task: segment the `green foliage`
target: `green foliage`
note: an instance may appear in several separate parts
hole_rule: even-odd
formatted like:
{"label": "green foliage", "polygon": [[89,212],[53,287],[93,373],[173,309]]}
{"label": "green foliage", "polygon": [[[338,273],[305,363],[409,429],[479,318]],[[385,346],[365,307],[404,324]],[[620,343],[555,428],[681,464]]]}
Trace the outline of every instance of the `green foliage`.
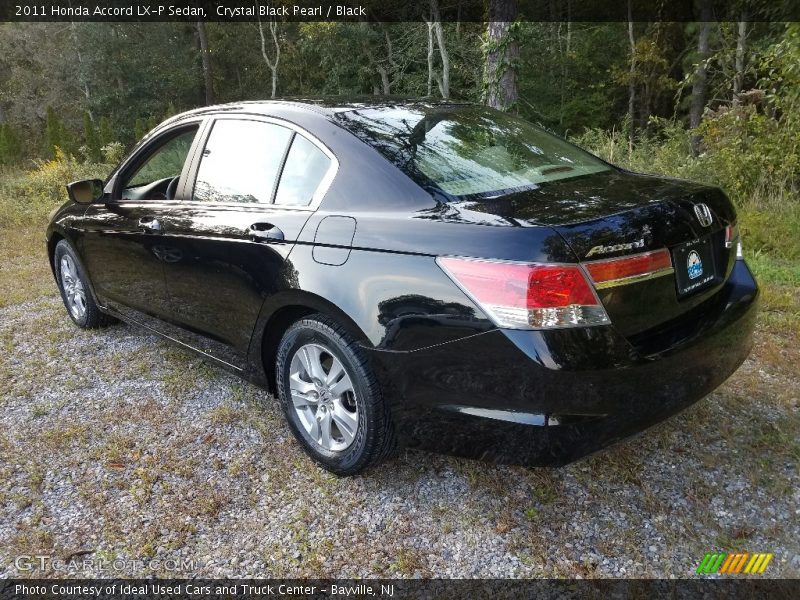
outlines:
{"label": "green foliage", "polygon": [[143,137],[147,131],[145,122],[140,118],[136,118],[134,125],[134,137],[137,141]]}
{"label": "green foliage", "polygon": [[57,116],[52,106],[48,106],[46,112],[46,128],[47,150],[47,154],[53,158],[56,158],[58,151],[64,147],[62,136],[65,132],[64,131],[63,125]]}
{"label": "green foliage", "polygon": [[84,144],[81,148],[87,161],[92,162],[99,162],[101,154],[100,151],[100,141],[92,119],[90,114],[87,111],[84,115]]}
{"label": "green foliage", "polygon": [[125,147],[119,142],[111,142],[106,144],[101,148],[101,152],[104,164],[113,165],[119,164],[124,156],[125,152]]}
{"label": "green foliage", "polygon": [[99,121],[99,130],[98,134],[100,146],[102,147],[116,140],[116,136],[113,134],[109,118],[106,116],[102,116]]}
{"label": "green foliage", "polygon": [[759,81],[759,88],[765,90],[767,99],[772,107],[783,112],[786,118],[796,120],[800,117],[797,113],[800,103],[800,23],[787,23],[785,32],[779,41],[767,47],[760,57],[760,71],[763,75]]}
{"label": "green foliage", "polygon": [[15,130],[10,124],[4,123],[0,123],[0,164],[12,164],[18,160],[19,144]]}
{"label": "green foliage", "polygon": [[624,24],[612,23],[600,25],[593,23],[545,23],[525,22],[520,24],[519,34],[520,56],[518,68],[518,82],[520,94],[518,109],[522,115],[559,133],[580,131],[588,127],[611,127],[625,111],[625,88],[613,79],[613,70],[617,64],[623,69],[627,66],[626,32]]}
{"label": "green foliage", "polygon": [[626,130],[590,130],[575,138],[575,142],[590,149],[603,158],[632,170],[694,180],[722,187],[738,207],[739,219],[747,250],[754,255],[766,255],[778,260],[800,260],[800,202],[798,145],[800,131],[787,125],[793,121],[775,120],[757,111],[754,106],[741,106],[708,115],[698,130],[703,134],[704,151],[697,157],[692,155],[690,141],[691,132],[673,120],[654,120],[651,124],[652,133],[637,135],[632,149],[629,144]]}
{"label": "green foliage", "polygon": [[54,208],[67,199],[65,184],[71,181],[90,178],[105,178],[111,170],[112,165],[81,162],[57,149],[55,158],[51,160],[37,160],[33,169],[26,171],[5,172],[0,180],[0,197],[14,199],[14,201],[0,203],[0,228],[15,226],[28,226],[34,223],[44,223],[47,214]]}
{"label": "green foliage", "polygon": [[800,204],[796,201],[788,203],[777,201],[762,201],[758,204],[747,204],[739,209],[739,218],[747,256],[763,255],[793,264],[795,274],[800,263],[800,237],[798,233],[800,229]]}
{"label": "green foliage", "polygon": [[774,119],[760,112],[752,105],[740,106],[729,109],[722,109],[706,117],[698,129],[703,141],[705,159],[710,173],[724,182],[726,189],[734,196],[741,199],[760,197],[782,198],[787,195],[797,197],[800,180],[800,128],[789,119]]}

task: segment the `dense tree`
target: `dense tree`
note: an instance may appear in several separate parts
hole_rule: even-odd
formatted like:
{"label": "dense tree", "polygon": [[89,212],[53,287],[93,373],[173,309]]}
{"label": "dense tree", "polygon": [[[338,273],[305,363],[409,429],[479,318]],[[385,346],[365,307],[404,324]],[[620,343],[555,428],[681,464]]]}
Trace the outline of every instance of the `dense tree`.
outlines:
{"label": "dense tree", "polygon": [[0,123],[0,164],[8,164],[13,162],[16,160],[19,150],[18,140],[15,132],[12,126],[8,124]]}
{"label": "dense tree", "polygon": [[63,137],[64,133],[64,127],[52,106],[48,106],[46,110],[46,139],[47,145],[46,152],[49,158],[55,158],[59,149],[64,150],[65,146]]}
{"label": "dense tree", "polygon": [[87,111],[84,115],[84,152],[86,157],[93,162],[99,162],[101,157],[101,153],[100,151],[101,145],[99,137],[90,113]]}
{"label": "dense tree", "polygon": [[451,97],[483,102],[518,113],[562,133],[577,134],[589,128],[627,127],[631,143],[654,132],[659,118],[674,119],[694,129],[698,145],[705,120],[725,107],[742,104],[774,121],[790,119],[795,107],[786,101],[796,43],[793,25],[748,22],[745,14],[738,23],[615,23],[570,23],[572,2],[550,3],[552,22],[527,22],[517,18],[515,0],[491,0],[488,4],[492,24],[443,22],[443,15],[453,4],[435,0],[419,4],[419,22],[292,22],[194,23],[0,23],[0,122],[15,131],[17,156],[52,155],[55,145],[71,153],[85,145],[95,157],[97,149],[117,140],[128,146],[159,120],[183,110],[209,103],[283,96],[358,95],[362,94]]}

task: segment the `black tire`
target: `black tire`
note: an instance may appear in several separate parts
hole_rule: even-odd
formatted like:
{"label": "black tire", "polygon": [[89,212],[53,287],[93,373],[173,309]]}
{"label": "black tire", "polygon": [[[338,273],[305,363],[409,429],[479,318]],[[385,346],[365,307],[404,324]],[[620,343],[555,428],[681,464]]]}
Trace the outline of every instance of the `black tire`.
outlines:
{"label": "black tire", "polygon": [[[296,322],[285,332],[278,349],[276,361],[276,380],[279,399],[292,433],[310,456],[326,469],[340,476],[353,475],[377,464],[393,454],[396,444],[390,413],[382,397],[379,386],[358,344],[346,330],[326,315],[314,314]],[[339,451],[331,451],[316,441],[306,429],[292,400],[290,385],[290,372],[292,361],[301,349],[309,345],[320,347],[330,355],[324,360],[332,361],[334,357],[339,360],[352,385],[353,395],[347,397],[357,415],[358,426],[350,445]],[[343,431],[334,427],[333,431]],[[332,418],[334,410],[330,409]]]}
{"label": "black tire", "polygon": [[[54,268],[60,293],[68,314],[75,324],[84,329],[91,329],[105,326],[115,321],[112,317],[101,312],[94,299],[86,274],[76,253],[68,241],[62,239],[57,244],[54,251]],[[72,300],[73,296],[69,295],[67,289],[70,285],[70,280],[79,282],[79,286],[83,294],[83,311],[75,310],[75,304]],[[68,266],[66,272],[64,269],[65,261]],[[66,273],[71,270],[71,277]]]}

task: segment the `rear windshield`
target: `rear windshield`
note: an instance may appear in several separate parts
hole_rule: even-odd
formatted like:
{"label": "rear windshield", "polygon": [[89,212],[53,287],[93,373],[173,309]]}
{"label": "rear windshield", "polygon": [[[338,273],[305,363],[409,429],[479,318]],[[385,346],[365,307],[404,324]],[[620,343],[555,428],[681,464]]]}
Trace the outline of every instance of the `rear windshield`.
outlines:
{"label": "rear windshield", "polygon": [[340,124],[380,152],[411,177],[423,185],[433,185],[447,194],[457,197],[491,197],[537,187],[542,183],[606,171],[611,168],[595,157],[525,121],[487,108],[475,106],[454,106],[417,105],[374,107],[337,113]]}

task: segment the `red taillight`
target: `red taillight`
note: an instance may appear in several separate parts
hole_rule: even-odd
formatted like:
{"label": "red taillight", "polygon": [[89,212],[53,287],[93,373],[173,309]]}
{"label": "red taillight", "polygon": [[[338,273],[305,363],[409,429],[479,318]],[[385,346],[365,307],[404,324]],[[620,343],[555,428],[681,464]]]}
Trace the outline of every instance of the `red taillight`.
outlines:
{"label": "red taillight", "polygon": [[513,328],[540,328],[591,325],[609,322],[606,314],[580,267],[576,265],[551,265],[516,263],[447,257],[438,257],[437,262],[450,277],[484,309],[499,326]]}
{"label": "red taillight", "polygon": [[666,248],[660,250],[623,257],[583,263],[590,275],[597,288],[610,287],[627,283],[631,283],[655,276],[665,275],[673,271],[670,252]]}
{"label": "red taillight", "polygon": [[743,259],[743,253],[741,235],[738,227],[736,222],[725,227],[725,248],[736,248],[736,259]]}
{"label": "red taillight", "polygon": [[739,239],[739,234],[738,227],[734,222],[733,224],[727,225],[725,229],[725,244],[726,248],[731,248],[738,243]]}

